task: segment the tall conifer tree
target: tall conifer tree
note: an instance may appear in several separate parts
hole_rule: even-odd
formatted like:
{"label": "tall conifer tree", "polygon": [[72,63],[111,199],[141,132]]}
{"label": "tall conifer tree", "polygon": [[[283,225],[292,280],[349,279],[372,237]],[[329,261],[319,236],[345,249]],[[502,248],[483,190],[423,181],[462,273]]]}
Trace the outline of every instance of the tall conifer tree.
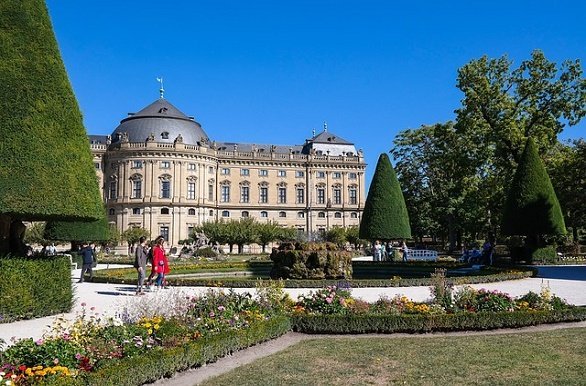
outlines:
{"label": "tall conifer tree", "polygon": [[534,141],[529,137],[526,144],[512,182],[504,208],[502,229],[504,234],[529,236],[535,240],[544,235],[561,235],[566,233],[564,220],[560,205],[547,172],[540,158]]}
{"label": "tall conifer tree", "polygon": [[402,191],[394,170],[387,154],[382,153],[379,158],[367,197],[361,221],[359,234],[361,239],[387,241],[395,239],[411,238],[411,231],[408,214]]}
{"label": "tall conifer tree", "polygon": [[96,220],[103,217],[103,208],[86,133],[82,123],[82,118],[59,51],[44,0],[2,0],[0,6],[0,80],[3,90],[0,106],[0,255],[10,252],[17,254],[23,253],[22,235],[24,231],[23,220]]}

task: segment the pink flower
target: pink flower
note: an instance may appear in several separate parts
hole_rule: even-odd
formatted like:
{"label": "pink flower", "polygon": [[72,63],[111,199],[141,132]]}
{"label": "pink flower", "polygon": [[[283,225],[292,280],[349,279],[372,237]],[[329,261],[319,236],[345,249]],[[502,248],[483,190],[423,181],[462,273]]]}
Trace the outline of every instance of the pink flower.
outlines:
{"label": "pink flower", "polygon": [[36,344],[40,346],[41,345],[45,342],[44,341],[41,337],[41,339],[39,339],[36,341],[35,342]]}
{"label": "pink flower", "polygon": [[331,304],[333,300],[332,298],[328,297],[325,299],[328,304]]}
{"label": "pink flower", "polygon": [[91,307],[90,309],[91,311],[95,311],[96,308],[95,307]]}
{"label": "pink flower", "polygon": [[225,311],[225,307],[223,306],[218,306],[218,310],[221,311]]}
{"label": "pink flower", "polygon": [[83,301],[81,304],[82,307],[85,307],[86,305],[85,301],[84,303]]}
{"label": "pink flower", "polygon": [[212,310],[209,314],[210,317],[214,317],[215,315],[215,314]]}
{"label": "pink flower", "polygon": [[56,357],[53,361],[54,364],[57,365],[59,364],[59,359],[57,358]]}

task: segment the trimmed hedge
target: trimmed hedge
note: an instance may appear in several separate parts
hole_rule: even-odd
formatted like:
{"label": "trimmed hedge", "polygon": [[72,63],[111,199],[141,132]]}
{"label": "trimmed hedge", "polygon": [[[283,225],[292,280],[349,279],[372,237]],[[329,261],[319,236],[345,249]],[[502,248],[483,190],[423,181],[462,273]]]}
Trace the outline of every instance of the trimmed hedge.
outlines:
{"label": "trimmed hedge", "polygon": [[71,281],[70,259],[60,256],[51,258],[33,258],[29,259],[9,257],[0,258],[0,271],[2,275],[0,282],[0,323],[12,322],[16,320],[36,318],[70,311],[73,304],[73,291]]}
{"label": "trimmed hedge", "polygon": [[[284,288],[320,288],[332,285],[355,288],[429,286],[433,284],[431,278],[394,278],[390,279],[356,279],[350,280],[302,279],[298,280],[292,279],[283,280]],[[258,279],[237,278],[231,277],[227,276],[219,278],[168,277],[169,284],[176,286],[195,286],[218,287],[247,288],[254,288],[257,284]],[[446,278],[447,283],[455,285],[487,283],[528,278],[536,275],[537,270],[529,267],[519,271],[505,270],[488,275],[450,277]],[[135,269],[126,268],[124,269],[101,270],[95,271],[93,281],[103,283],[134,283],[135,277],[125,277]]]}
{"label": "trimmed hedge", "polygon": [[76,378],[68,378],[60,377],[46,385],[89,385],[112,386],[131,386],[151,383],[163,377],[169,377],[178,372],[192,368],[202,366],[234,352],[280,336],[291,330],[290,320],[286,315],[252,323],[249,328],[229,331],[196,340],[179,347],[163,348],[155,349],[137,357],[124,358],[94,372],[86,373]]}
{"label": "trimmed hedge", "polygon": [[352,277],[352,259],[353,255],[347,251],[326,249],[322,250],[311,249],[307,250],[289,249],[278,250],[274,249],[270,256],[273,263],[272,269],[270,274],[272,278],[295,279],[325,279],[348,278]]}
{"label": "trimmed hedge", "polygon": [[504,328],[516,328],[549,323],[570,322],[586,320],[586,307],[575,307],[566,310],[556,311],[523,311],[492,313],[488,312],[478,313],[470,313],[466,312],[450,314],[410,315],[384,315],[372,314],[340,316],[336,315],[305,315],[293,316],[291,320],[293,331],[316,334],[328,334],[395,333],[424,333],[436,331],[486,330]]}

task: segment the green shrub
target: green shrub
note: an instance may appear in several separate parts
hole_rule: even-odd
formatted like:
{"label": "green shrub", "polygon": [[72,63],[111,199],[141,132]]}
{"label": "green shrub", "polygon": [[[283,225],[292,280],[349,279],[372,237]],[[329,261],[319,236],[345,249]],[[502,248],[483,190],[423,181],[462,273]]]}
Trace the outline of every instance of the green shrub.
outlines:
{"label": "green shrub", "polygon": [[207,247],[203,248],[195,250],[194,255],[194,256],[208,258],[213,258],[217,257],[218,254],[210,247]]}
{"label": "green shrub", "polygon": [[2,280],[0,280],[0,322],[11,322],[16,320],[36,318],[70,311],[73,303],[73,291],[71,283],[71,276],[70,263],[68,257],[59,256],[51,258],[33,258],[29,259],[8,257],[0,258],[0,272],[2,272]]}
{"label": "green shrub", "polygon": [[557,252],[555,247],[551,246],[547,246],[545,247],[537,248],[532,251],[532,262],[551,263],[557,261]]}
{"label": "green shrub", "polygon": [[503,328],[516,328],[547,323],[569,322],[586,320],[586,307],[574,307],[559,311],[522,311],[493,313],[489,312],[475,313],[461,312],[453,314],[418,314],[396,315],[363,314],[355,315],[295,315],[291,317],[292,326],[294,331],[306,333],[354,334],[367,333],[422,333],[439,331],[485,330]]}
{"label": "green shrub", "polygon": [[[283,247],[283,249],[275,250],[271,253],[271,259],[274,263],[271,272],[271,278],[316,279],[326,279],[349,278],[352,276],[352,253],[341,250],[336,250],[327,244],[324,245],[325,250],[321,249],[321,244],[317,244],[307,243],[305,248],[310,250],[298,250],[292,245]],[[293,249],[285,249],[289,247]]]}

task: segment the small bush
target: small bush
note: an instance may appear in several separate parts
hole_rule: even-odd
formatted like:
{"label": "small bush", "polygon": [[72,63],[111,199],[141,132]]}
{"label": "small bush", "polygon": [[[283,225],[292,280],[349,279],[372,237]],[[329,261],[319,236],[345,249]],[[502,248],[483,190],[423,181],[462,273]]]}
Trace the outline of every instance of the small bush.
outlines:
{"label": "small bush", "polygon": [[532,251],[532,262],[549,263],[554,263],[557,259],[557,253],[555,247],[551,246],[545,246],[547,247],[537,248]]}
{"label": "small bush", "polygon": [[352,254],[346,251],[340,250],[335,250],[334,245],[330,243],[307,243],[301,250],[297,249],[295,245],[280,246],[284,249],[273,250],[271,257],[273,264],[271,275],[272,278],[295,279],[327,279],[350,278],[352,275]]}
{"label": "small bush", "polygon": [[201,248],[194,251],[194,256],[208,258],[213,258],[217,257],[218,254],[210,247],[205,247],[207,248]]}

